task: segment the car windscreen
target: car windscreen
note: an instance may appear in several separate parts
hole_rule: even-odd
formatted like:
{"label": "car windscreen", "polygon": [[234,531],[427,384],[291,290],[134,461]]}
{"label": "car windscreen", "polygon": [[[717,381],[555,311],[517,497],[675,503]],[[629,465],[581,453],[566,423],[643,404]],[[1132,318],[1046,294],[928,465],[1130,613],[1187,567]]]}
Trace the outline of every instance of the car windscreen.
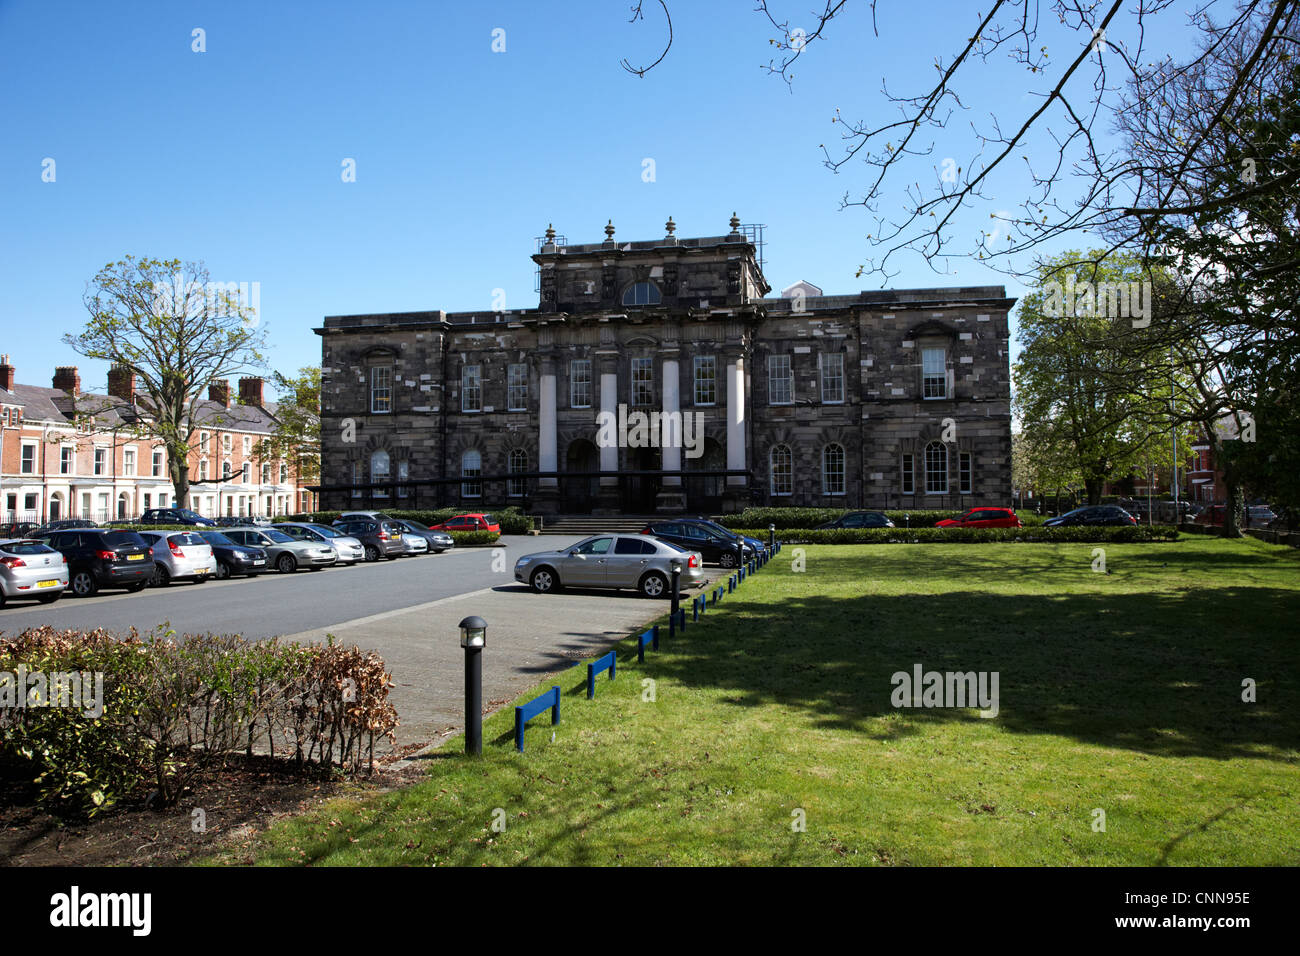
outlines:
{"label": "car windscreen", "polygon": [[278,543],[292,543],[294,539],[280,531],[273,529],[267,529],[262,532],[272,541]]}
{"label": "car windscreen", "polygon": [[0,545],[0,551],[15,555],[28,555],[53,553],[53,549],[38,541],[18,541]]}
{"label": "car windscreen", "polygon": [[112,546],[127,545],[134,545],[142,547],[147,547],[146,543],[139,535],[134,532],[126,531],[113,531],[104,533],[104,539],[106,543]]}
{"label": "car windscreen", "polygon": [[199,536],[209,544],[229,546],[234,546],[235,542],[222,533],[213,531],[201,532]]}
{"label": "car windscreen", "polygon": [[345,535],[336,529],[321,525],[312,524],[305,526],[311,530],[316,532],[326,538],[333,538],[344,537]]}

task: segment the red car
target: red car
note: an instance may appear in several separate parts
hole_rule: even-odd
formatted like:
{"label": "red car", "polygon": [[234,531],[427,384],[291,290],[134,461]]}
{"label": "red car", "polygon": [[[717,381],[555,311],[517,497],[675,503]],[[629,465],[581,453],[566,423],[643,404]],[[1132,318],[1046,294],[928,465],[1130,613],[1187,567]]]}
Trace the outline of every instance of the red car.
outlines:
{"label": "red car", "polygon": [[974,508],[955,518],[939,520],[934,527],[1013,528],[1018,528],[1022,526],[1020,520],[1013,510],[1005,508]]}
{"label": "red car", "polygon": [[430,526],[430,530],[439,531],[459,531],[463,532],[488,531],[500,534],[500,527],[490,514],[478,513],[468,513],[455,516],[444,522]]}

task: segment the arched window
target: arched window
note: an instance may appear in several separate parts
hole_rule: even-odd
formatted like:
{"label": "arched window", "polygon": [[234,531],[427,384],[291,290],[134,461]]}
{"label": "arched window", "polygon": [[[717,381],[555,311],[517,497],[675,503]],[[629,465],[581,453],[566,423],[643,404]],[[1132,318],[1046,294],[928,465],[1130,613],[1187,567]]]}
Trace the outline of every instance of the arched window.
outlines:
{"label": "arched window", "polygon": [[622,304],[626,306],[636,306],[657,305],[661,304],[661,295],[658,289],[652,282],[638,282],[627,287],[622,297]]}
{"label": "arched window", "polygon": [[845,451],[842,445],[833,443],[825,446],[823,450],[822,461],[822,489],[824,495],[845,495]]}
{"label": "arched window", "polygon": [[[380,484],[388,481],[390,477],[390,457],[386,451],[379,450],[372,453],[370,461],[370,480],[372,484]],[[388,497],[388,488],[377,488],[372,490],[374,497]]]}
{"label": "arched window", "polygon": [[770,479],[771,495],[776,496],[790,496],[793,492],[792,455],[789,447],[783,444],[778,444],[771,449],[770,456]]}
{"label": "arched window", "polygon": [[[528,454],[524,449],[516,448],[510,452],[508,463],[508,470],[511,475],[527,472],[528,468]],[[507,483],[507,493],[509,497],[524,497],[526,482],[522,479],[510,478]]]}
{"label": "arched window", "polygon": [[927,444],[925,451],[925,488],[926,494],[946,494],[948,490],[948,454],[946,446],[938,441]]}
{"label": "arched window", "polygon": [[462,486],[461,491],[462,497],[471,498],[481,497],[482,492],[481,473],[481,454],[476,450],[463,452],[461,469],[462,473]]}

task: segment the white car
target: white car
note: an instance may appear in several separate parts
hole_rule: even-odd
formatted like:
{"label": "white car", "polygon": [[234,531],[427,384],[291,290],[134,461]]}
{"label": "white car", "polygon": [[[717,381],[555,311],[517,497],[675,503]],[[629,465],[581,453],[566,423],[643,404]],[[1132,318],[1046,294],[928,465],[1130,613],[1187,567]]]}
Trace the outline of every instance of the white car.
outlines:
{"label": "white car", "polygon": [[344,534],[330,526],[305,522],[281,522],[272,527],[300,541],[323,543],[333,547],[338,556],[338,563],[351,565],[365,560],[365,553],[363,543],[355,538]]}
{"label": "white car", "polygon": [[401,536],[405,549],[403,556],[410,556],[422,554],[427,554],[429,550],[429,544],[427,539],[419,535],[411,533],[403,533]]}
{"label": "white car", "polygon": [[181,531],[166,532],[140,531],[140,535],[152,549],[155,566],[155,572],[151,584],[155,586],[168,586],[172,581],[189,579],[199,584],[217,575],[217,562],[211,545],[195,532]]}
{"label": "white car", "polygon": [[68,569],[64,555],[39,541],[28,539],[0,540],[0,608],[11,598],[33,598],[46,605],[58,600],[67,588],[69,582]]}

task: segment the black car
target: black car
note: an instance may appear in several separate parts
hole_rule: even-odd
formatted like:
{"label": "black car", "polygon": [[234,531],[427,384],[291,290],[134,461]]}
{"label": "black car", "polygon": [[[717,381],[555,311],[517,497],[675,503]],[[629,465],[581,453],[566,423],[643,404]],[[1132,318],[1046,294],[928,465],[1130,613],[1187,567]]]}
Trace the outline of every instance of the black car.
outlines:
{"label": "black car", "polygon": [[1044,521],[1044,527],[1089,526],[1128,526],[1138,524],[1138,520],[1117,505],[1101,505],[1099,506],[1085,506]]}
{"label": "black car", "polygon": [[92,597],[100,588],[123,588],[132,592],[141,590],[152,580],[155,570],[152,549],[139,535],[131,531],[104,529],[73,529],[54,532],[42,538],[45,543],[63,554],[68,564],[69,588],[76,597]]}
{"label": "black car", "polygon": [[77,519],[63,519],[52,521],[32,531],[29,537],[38,538],[46,536],[56,531],[64,530],[100,527],[97,523],[88,519]]}
{"label": "black car", "polygon": [[215,526],[216,522],[187,509],[172,508],[170,509],[151,509],[145,512],[138,523],[142,525],[164,525]]}
{"label": "black car", "polygon": [[731,532],[717,531],[694,519],[672,519],[651,522],[644,527],[641,533],[669,542],[687,550],[699,552],[704,561],[716,563],[725,568],[737,567],[754,556],[754,550]]}
{"label": "black car", "polygon": [[423,538],[428,544],[430,553],[441,553],[453,547],[454,541],[449,533],[441,531],[434,531],[426,526],[414,521],[403,519],[392,519],[392,523],[400,526],[405,534],[411,534]]}
{"label": "black car", "polygon": [[875,511],[851,511],[832,521],[819,526],[816,530],[874,528],[892,528],[896,526],[883,512]]}
{"label": "black car", "polygon": [[39,526],[37,522],[11,522],[6,524],[0,525],[0,538],[9,539],[14,539],[30,537],[32,531],[36,530]]}
{"label": "black car", "polygon": [[267,553],[262,549],[237,543],[219,531],[203,530],[196,533],[211,546],[217,565],[216,579],[221,580],[240,575],[254,577],[267,569]]}

